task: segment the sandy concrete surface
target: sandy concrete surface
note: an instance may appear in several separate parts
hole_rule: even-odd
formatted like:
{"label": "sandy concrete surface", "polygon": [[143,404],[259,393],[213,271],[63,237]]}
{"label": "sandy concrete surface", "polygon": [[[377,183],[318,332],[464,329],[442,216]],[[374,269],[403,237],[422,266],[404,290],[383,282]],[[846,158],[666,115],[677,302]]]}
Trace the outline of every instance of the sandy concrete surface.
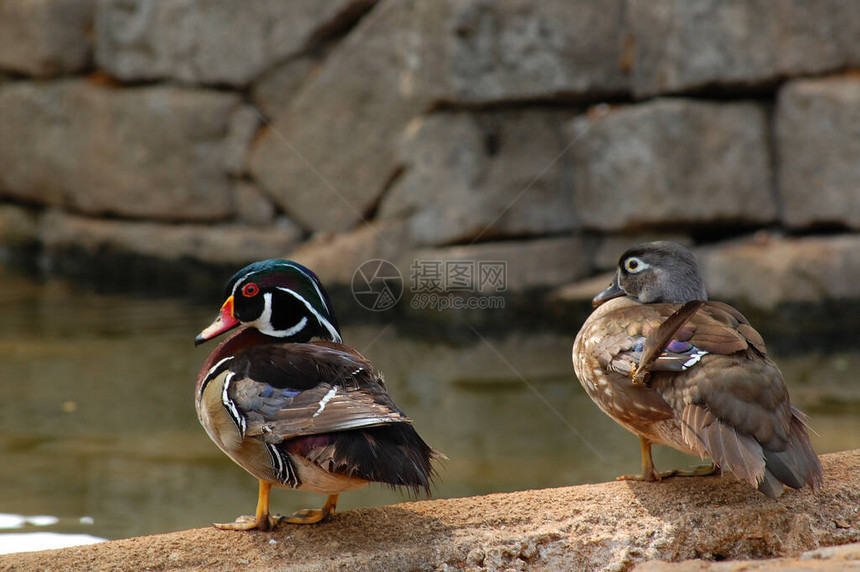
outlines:
{"label": "sandy concrete surface", "polygon": [[[206,528],[113,541],[95,545],[1,556],[0,570],[112,570],[298,570],[317,571],[340,570],[661,570],[672,560],[672,570],[735,570],[842,569],[860,565],[858,546],[801,555],[809,550],[860,542],[860,450],[824,455],[825,483],[820,491],[788,491],[778,500],[769,499],[731,476],[665,479],[662,483],[615,482],[453,499],[415,502],[339,513],[329,522],[310,526],[281,525],[273,532],[232,532]],[[753,563],[731,562],[746,559],[759,560]]]}

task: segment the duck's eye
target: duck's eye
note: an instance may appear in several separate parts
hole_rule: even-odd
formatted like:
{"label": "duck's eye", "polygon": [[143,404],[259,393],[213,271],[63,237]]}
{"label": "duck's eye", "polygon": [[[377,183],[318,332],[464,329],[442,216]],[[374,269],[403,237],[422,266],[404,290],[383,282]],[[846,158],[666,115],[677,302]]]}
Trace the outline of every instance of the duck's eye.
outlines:
{"label": "duck's eye", "polygon": [[634,274],[642,271],[646,269],[649,265],[640,259],[636,257],[631,257],[626,260],[625,265],[626,270]]}
{"label": "duck's eye", "polygon": [[254,296],[258,294],[260,288],[254,283],[248,283],[243,287],[241,291],[244,296],[249,298]]}

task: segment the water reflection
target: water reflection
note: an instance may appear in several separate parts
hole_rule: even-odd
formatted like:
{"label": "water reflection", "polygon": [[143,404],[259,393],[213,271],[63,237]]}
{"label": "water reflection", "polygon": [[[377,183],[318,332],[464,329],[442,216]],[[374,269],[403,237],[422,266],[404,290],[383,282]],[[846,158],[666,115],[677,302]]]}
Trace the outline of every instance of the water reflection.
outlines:
{"label": "water reflection", "polygon": [[[3,309],[0,344],[2,398],[0,402],[0,513],[60,516],[51,531],[114,538],[203,526],[253,511],[256,500],[256,481],[217,450],[197,423],[193,403],[195,373],[213,346],[193,347],[193,336],[214,316],[214,309],[175,300],[150,300],[93,294],[56,282],[42,284],[0,273],[0,305]],[[638,441],[605,416],[589,401],[573,378],[569,355],[576,324],[568,335],[510,333],[455,346],[402,337],[393,325],[345,328],[345,341],[362,351],[383,371],[395,400],[409,413],[424,438],[448,455],[435,495],[447,497],[608,480],[621,473],[639,470]],[[819,354],[779,358],[797,404],[811,413],[815,448],[820,452],[860,447],[860,384],[849,373],[859,370],[860,352],[827,355]],[[342,496],[342,509],[400,502],[406,497],[382,488],[370,487]],[[275,491],[271,507],[280,513],[319,505],[323,498],[307,493]],[[661,448],[655,452],[658,466],[688,465],[693,459]],[[83,516],[93,517],[92,524],[79,520]]]}

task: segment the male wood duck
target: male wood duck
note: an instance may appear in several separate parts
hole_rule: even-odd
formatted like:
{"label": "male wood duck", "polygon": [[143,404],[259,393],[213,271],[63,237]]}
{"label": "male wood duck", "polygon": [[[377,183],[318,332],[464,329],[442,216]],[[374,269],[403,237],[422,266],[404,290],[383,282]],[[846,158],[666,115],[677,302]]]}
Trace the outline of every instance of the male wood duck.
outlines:
{"label": "male wood duck", "polygon": [[572,354],[575,373],[589,396],[610,417],[640,438],[643,474],[618,478],[653,481],[680,471],[656,472],[651,455],[651,443],[669,446],[686,453],[710,457],[717,468],[728,469],[770,497],[779,497],[787,485],[798,490],[807,484],[816,489],[823,480],[822,468],[806,433],[806,416],[791,405],[782,374],[767,354],[763,339],[740,312],[725,303],[709,301],[693,254],[682,246],[668,241],[636,245],[621,256],[613,283],[593,299],[595,309],[576,336]]}
{"label": "male wood duck", "polygon": [[[286,260],[266,260],[244,267],[229,280],[219,317],[196,337],[197,345],[240,325],[244,326],[218,346],[206,360],[196,382],[196,405],[198,417],[210,437],[225,454],[259,480],[258,502],[255,517],[241,517],[233,523],[215,524],[217,528],[234,530],[269,529],[281,521],[300,524],[321,522],[334,512],[339,493],[359,488],[372,481],[428,494],[434,471],[430,461],[439,454],[425,443],[387,393],[383,380],[369,361],[355,350],[342,344],[341,334],[329,299],[316,274],[303,266]],[[272,486],[311,491],[329,495],[322,510],[304,510],[282,518],[269,515],[269,495]]]}

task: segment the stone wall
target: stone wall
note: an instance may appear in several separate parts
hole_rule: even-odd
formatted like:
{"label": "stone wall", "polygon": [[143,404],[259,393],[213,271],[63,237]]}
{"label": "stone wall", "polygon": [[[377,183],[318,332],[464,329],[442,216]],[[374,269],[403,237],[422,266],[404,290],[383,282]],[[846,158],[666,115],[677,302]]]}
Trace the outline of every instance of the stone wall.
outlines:
{"label": "stone wall", "polygon": [[[851,0],[750,0],[728,3],[717,0],[550,0],[544,1],[420,0],[247,0],[239,4],[225,0],[0,0],[0,239],[7,252],[34,244],[44,263],[60,267],[71,251],[97,261],[106,253],[232,267],[266,257],[291,256],[315,268],[326,283],[348,283],[360,263],[378,256],[394,261],[405,275],[415,257],[501,259],[508,262],[509,292],[556,288],[611,269],[621,251],[637,240],[667,237],[698,247],[712,295],[767,309],[784,302],[860,299],[860,4]],[[574,289],[556,299],[580,299],[595,291]]]}

